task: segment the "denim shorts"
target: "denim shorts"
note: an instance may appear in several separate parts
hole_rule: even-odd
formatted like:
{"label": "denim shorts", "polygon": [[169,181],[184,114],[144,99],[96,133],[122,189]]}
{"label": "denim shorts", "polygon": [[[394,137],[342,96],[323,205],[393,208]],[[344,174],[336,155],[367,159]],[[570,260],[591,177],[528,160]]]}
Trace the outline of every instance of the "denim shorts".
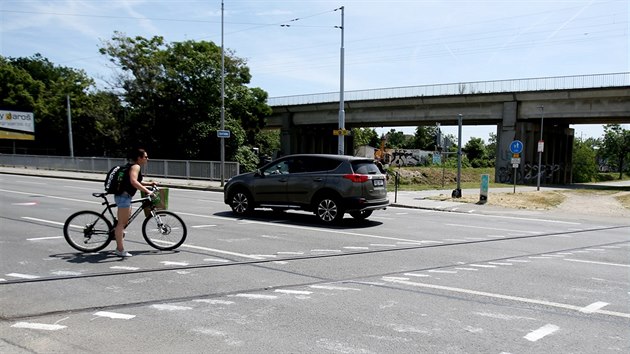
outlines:
{"label": "denim shorts", "polygon": [[115,202],[118,208],[130,208],[131,206],[131,202],[132,198],[128,193],[124,192],[123,193],[123,194],[114,196]]}

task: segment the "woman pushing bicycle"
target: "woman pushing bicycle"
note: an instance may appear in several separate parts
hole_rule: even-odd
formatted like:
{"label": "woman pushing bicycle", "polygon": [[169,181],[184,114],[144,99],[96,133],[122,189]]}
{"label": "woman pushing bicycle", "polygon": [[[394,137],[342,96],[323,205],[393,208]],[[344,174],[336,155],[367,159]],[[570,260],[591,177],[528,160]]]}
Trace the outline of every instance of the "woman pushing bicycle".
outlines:
{"label": "woman pushing bicycle", "polygon": [[132,198],[138,190],[145,192],[148,196],[152,196],[153,191],[149,190],[146,186],[154,186],[158,183],[153,181],[147,182],[143,182],[142,168],[148,161],[148,153],[142,148],[131,149],[127,157],[128,161],[127,168],[128,174],[123,180],[121,193],[114,196],[115,202],[117,206],[117,217],[118,221],[115,227],[115,232],[116,250],[113,252],[120,257],[130,257],[133,255],[124,249],[123,241],[124,229],[128,222],[131,215],[131,204]]}

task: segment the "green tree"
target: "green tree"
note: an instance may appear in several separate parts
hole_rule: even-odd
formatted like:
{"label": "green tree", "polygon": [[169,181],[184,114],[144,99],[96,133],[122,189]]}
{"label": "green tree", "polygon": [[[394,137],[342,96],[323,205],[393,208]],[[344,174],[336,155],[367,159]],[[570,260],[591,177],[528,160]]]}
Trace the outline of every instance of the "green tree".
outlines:
{"label": "green tree", "polygon": [[435,151],[437,143],[438,126],[417,126],[412,142],[412,148],[430,151]]}
{"label": "green tree", "polygon": [[[151,151],[160,157],[181,158],[220,159],[220,141],[215,132],[220,129],[221,111],[221,48],[212,42],[194,41],[167,43],[159,35],[149,39],[138,36],[131,38],[117,31],[110,41],[104,42],[100,52],[108,57],[120,70],[116,79],[118,87],[122,92],[124,103],[127,109],[125,124],[129,128],[125,135],[134,142],[153,147]],[[225,139],[226,159],[249,158],[241,147],[246,146],[251,150],[256,136],[264,126],[266,117],[271,113],[271,108],[266,104],[267,93],[261,89],[247,87],[252,77],[244,59],[239,58],[229,51],[225,53],[225,128],[231,130],[231,138]]]}
{"label": "green tree", "polygon": [[588,139],[584,141],[575,138],[573,146],[572,177],[572,182],[577,183],[583,183],[590,182],[597,176],[598,172],[596,153],[594,147],[598,145],[598,141],[594,139]]}
{"label": "green tree", "polygon": [[486,145],[486,149],[487,157],[489,164],[489,166],[495,166],[496,164],[497,139],[497,137],[495,133],[490,133],[489,135],[488,144]]}
{"label": "green tree", "polygon": [[401,131],[396,131],[395,129],[391,129],[390,131],[385,134],[386,140],[386,148],[399,149],[409,148],[412,139],[410,139]]}
{"label": "green tree", "polygon": [[489,163],[486,150],[486,146],[484,140],[480,138],[473,137],[466,143],[462,150],[466,155],[467,158],[470,162],[472,167],[478,168],[479,167],[488,167]]}
{"label": "green tree", "polygon": [[376,148],[380,147],[380,139],[377,132],[371,128],[352,128],[352,134],[354,149],[358,148],[358,147],[366,145],[371,146]]}
{"label": "green tree", "polygon": [[604,135],[601,150],[602,156],[608,160],[608,164],[619,172],[619,179],[623,179],[623,174],[624,168],[627,168],[626,163],[630,157],[630,131],[622,128],[620,124],[609,124],[604,127]]}

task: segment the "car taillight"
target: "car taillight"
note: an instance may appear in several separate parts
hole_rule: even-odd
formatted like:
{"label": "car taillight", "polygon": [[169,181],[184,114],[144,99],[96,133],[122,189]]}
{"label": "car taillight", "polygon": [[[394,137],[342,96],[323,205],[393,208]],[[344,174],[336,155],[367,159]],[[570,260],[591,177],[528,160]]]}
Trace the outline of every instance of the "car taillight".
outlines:
{"label": "car taillight", "polygon": [[352,181],[353,182],[358,183],[362,183],[368,181],[369,178],[368,175],[356,174],[347,174],[343,176],[343,177]]}

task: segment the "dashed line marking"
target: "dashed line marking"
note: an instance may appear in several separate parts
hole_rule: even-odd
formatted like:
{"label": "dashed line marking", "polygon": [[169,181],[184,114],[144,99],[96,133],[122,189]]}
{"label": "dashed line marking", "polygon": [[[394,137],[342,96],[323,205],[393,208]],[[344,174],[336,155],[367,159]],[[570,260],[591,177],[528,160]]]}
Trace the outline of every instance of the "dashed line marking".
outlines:
{"label": "dashed line marking", "polygon": [[309,295],[313,293],[314,292],[308,291],[293,290],[287,289],[276,289],[275,292],[280,293],[294,295]]}
{"label": "dashed line marking", "polygon": [[457,267],[459,268],[454,268],[458,270],[473,271],[477,271],[480,269],[471,268],[461,267]]}
{"label": "dashed line marking", "polygon": [[608,305],[609,305],[609,303],[603,302],[596,302],[594,303],[589,305],[580,310],[580,312],[587,313],[592,313]]}
{"label": "dashed line marking", "polygon": [[139,267],[121,266],[111,266],[110,269],[123,270],[133,271],[141,269]]}
{"label": "dashed line marking", "polygon": [[218,226],[213,224],[210,224],[206,225],[198,225],[190,226],[193,228],[205,228],[214,227]]}
{"label": "dashed line marking", "polygon": [[112,319],[122,319],[127,320],[135,318],[137,316],[133,315],[126,314],[111,312],[104,311],[100,311],[93,314],[94,316],[111,318]]}
{"label": "dashed line marking", "polygon": [[192,307],[163,304],[153,304],[155,305],[151,305],[151,307],[161,311],[181,311],[192,310]]}
{"label": "dashed line marking", "polygon": [[505,266],[509,266],[513,265],[512,263],[502,262],[488,262],[488,264],[492,265]]}
{"label": "dashed line marking", "polygon": [[310,288],[316,289],[331,290],[350,291],[361,291],[361,289],[351,288],[347,287],[343,287],[327,285],[311,285]]}
{"label": "dashed line marking", "polygon": [[257,294],[246,294],[242,293],[240,294],[232,295],[228,295],[228,296],[245,298],[250,299],[268,300],[277,299],[277,296],[273,295]]}
{"label": "dashed line marking", "polygon": [[159,263],[161,263],[166,266],[187,266],[190,264],[186,262],[182,262],[166,261],[162,261]]}
{"label": "dashed line marking", "polygon": [[62,236],[50,236],[52,237],[47,237],[31,238],[25,239],[28,241],[36,241],[43,240],[60,239],[64,237]]}
{"label": "dashed line marking", "polygon": [[63,329],[68,327],[62,325],[54,324],[33,323],[25,322],[18,322],[13,325],[10,327],[17,328],[32,329],[41,330],[54,331]]}
{"label": "dashed line marking", "polygon": [[604,265],[614,266],[621,267],[625,267],[630,268],[630,265],[626,264],[620,264],[605,262],[592,261],[575,259],[569,259],[565,258],[564,260],[567,261],[576,262],[593,264]]}
{"label": "dashed line marking", "polygon": [[6,276],[25,279],[35,279],[40,278],[39,276],[26,274],[16,273],[8,273],[10,274],[6,274]]}
{"label": "dashed line marking", "polygon": [[487,268],[496,268],[496,266],[495,265],[481,264],[469,264],[470,267]]}
{"label": "dashed line marking", "polygon": [[457,272],[458,271],[441,270],[428,270],[428,272],[435,273],[453,274],[456,274]]}
{"label": "dashed line marking", "polygon": [[559,330],[559,327],[555,325],[551,324],[548,324],[536,330],[531,332],[525,336],[523,337],[526,339],[533,342],[537,341]]}

